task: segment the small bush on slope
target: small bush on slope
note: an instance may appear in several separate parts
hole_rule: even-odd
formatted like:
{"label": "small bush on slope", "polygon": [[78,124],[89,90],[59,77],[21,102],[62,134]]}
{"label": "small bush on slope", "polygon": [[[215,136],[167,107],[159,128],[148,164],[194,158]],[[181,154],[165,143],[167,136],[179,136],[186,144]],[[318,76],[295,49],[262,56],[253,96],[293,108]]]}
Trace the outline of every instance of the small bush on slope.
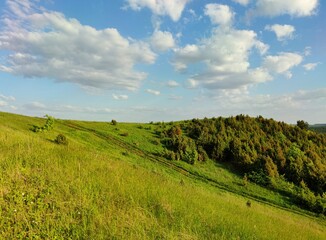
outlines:
{"label": "small bush on slope", "polygon": [[57,135],[57,136],[54,141],[56,141],[54,142],[60,145],[68,145],[68,140],[65,135],[61,134]]}

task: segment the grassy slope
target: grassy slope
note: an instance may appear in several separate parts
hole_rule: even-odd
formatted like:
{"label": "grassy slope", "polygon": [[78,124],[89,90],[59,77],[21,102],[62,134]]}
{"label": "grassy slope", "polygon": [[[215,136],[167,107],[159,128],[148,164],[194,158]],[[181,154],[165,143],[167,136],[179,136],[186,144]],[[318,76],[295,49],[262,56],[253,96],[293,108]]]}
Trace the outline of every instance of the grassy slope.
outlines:
{"label": "grassy slope", "polygon": [[[161,146],[156,144],[154,131],[156,126],[147,124],[119,124],[115,126],[105,123],[66,121],[57,121],[54,130],[46,133],[35,134],[28,129],[33,125],[43,125],[45,120],[3,113],[0,114],[0,239],[24,238],[67,239],[146,239],[158,238],[167,239],[323,239],[326,234],[325,220],[313,217],[302,211],[296,212],[280,208],[289,204],[286,198],[250,183],[245,189],[241,185],[241,179],[221,166],[216,167],[211,163],[194,166],[186,165],[181,162],[173,164],[153,155],[162,150]],[[51,142],[59,132],[65,134],[69,140],[69,146],[60,146]],[[252,207],[248,208],[245,204],[250,196]],[[130,134],[126,137],[120,135],[126,132]]]}

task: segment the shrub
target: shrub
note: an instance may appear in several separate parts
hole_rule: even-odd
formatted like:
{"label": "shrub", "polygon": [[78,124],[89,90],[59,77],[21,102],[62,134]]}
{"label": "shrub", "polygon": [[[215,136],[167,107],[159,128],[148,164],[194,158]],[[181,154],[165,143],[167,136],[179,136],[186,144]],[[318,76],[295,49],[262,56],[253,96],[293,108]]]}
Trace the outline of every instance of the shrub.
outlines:
{"label": "shrub", "polygon": [[41,132],[41,130],[42,132],[41,127],[35,125],[34,124],[30,130],[36,133],[39,132]]}
{"label": "shrub", "polygon": [[123,132],[125,133],[121,133],[120,135],[125,137],[129,136],[129,133],[127,132]]}
{"label": "shrub", "polygon": [[251,181],[263,186],[267,186],[269,182],[269,178],[266,175],[262,169],[257,170],[259,171],[253,171],[248,174],[248,179],[251,180]]}
{"label": "shrub", "polygon": [[130,155],[129,152],[125,151],[121,153],[123,154],[121,155],[125,156],[129,156]]}
{"label": "shrub", "polygon": [[111,124],[113,125],[117,125],[117,121],[113,119],[112,118]]}
{"label": "shrub", "polygon": [[55,143],[56,143],[60,145],[68,145],[68,141],[65,135],[61,134],[60,134],[58,135],[57,136],[55,140],[54,139]]}
{"label": "shrub", "polygon": [[197,150],[198,154],[198,161],[202,162],[206,162],[209,158],[205,150],[204,150],[202,146],[199,146]]}
{"label": "shrub", "polygon": [[246,173],[243,178],[243,182],[242,180],[243,184],[242,182],[243,186],[247,187],[245,186],[247,186],[249,181]]}
{"label": "shrub", "polygon": [[54,121],[55,120],[54,117],[47,115],[43,116],[46,117],[46,121],[45,125],[41,127],[33,125],[32,129],[30,129],[34,132],[43,132],[48,131],[52,129],[53,129]]}
{"label": "shrub", "polygon": [[176,125],[178,126],[174,126],[169,129],[166,133],[167,136],[171,138],[176,137],[182,135],[182,131],[180,127],[181,126]]}
{"label": "shrub", "polygon": [[47,118],[45,125],[43,127],[44,130],[47,131],[53,129],[54,121],[54,117],[47,115],[44,116]]}

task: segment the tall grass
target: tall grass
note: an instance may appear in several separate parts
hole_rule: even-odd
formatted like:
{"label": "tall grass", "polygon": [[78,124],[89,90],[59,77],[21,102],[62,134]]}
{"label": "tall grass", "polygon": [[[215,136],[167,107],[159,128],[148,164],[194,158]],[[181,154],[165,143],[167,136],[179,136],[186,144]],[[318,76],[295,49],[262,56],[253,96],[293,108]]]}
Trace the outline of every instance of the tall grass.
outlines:
{"label": "tall grass", "polygon": [[[306,217],[253,201],[250,209],[246,204],[247,200],[243,197],[217,189],[204,183],[196,182],[177,173],[170,174],[162,167],[154,163],[145,164],[146,160],[132,154],[122,154],[125,150],[113,144],[103,142],[91,135],[86,136],[65,126],[58,124],[53,132],[36,134],[26,130],[24,124],[11,122],[10,124],[0,123],[0,239],[324,239],[326,232],[325,221]],[[66,146],[56,144],[52,141],[59,132],[65,132],[70,143]]]}

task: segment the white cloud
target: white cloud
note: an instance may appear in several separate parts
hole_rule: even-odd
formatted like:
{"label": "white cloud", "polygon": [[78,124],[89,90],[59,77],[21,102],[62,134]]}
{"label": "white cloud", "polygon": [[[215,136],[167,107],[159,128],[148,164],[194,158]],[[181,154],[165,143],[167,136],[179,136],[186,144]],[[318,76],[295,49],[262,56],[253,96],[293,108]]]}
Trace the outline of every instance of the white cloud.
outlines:
{"label": "white cloud", "polygon": [[277,95],[263,94],[253,95],[245,88],[241,88],[234,90],[221,90],[215,91],[211,95],[205,94],[200,97],[197,101],[192,104],[191,108],[187,109],[190,113],[192,112],[194,116],[215,116],[211,114],[217,112],[222,116],[227,116],[241,114],[248,114],[252,116],[256,116],[261,115],[268,118],[269,117],[282,121],[293,123],[300,119],[303,119],[311,123],[318,121],[322,122],[326,115],[324,110],[326,102],[326,89],[302,90],[294,92],[290,92]]}
{"label": "white cloud", "polygon": [[179,86],[179,83],[173,80],[169,80],[171,81],[168,81],[166,85],[171,88],[174,88]]}
{"label": "white cloud", "polygon": [[256,3],[256,7],[252,12],[252,14],[260,16],[268,16],[272,17],[287,14],[294,17],[300,17],[309,16],[315,14],[316,9],[318,5],[319,0],[264,0],[257,0]]}
{"label": "white cloud", "polygon": [[6,3],[11,12],[16,16],[22,18],[31,13],[34,11],[34,3],[29,0],[7,0]]}
{"label": "white cloud", "polygon": [[72,113],[82,113],[101,114],[106,114],[114,112],[109,108],[98,108],[94,107],[84,106],[66,105],[54,105],[52,106],[46,106],[47,111],[49,111],[59,113],[67,113],[65,112]]}
{"label": "white cloud", "polygon": [[5,101],[0,100],[0,107],[4,107],[8,105],[9,104]]}
{"label": "white cloud", "polygon": [[311,71],[315,69],[320,63],[318,62],[316,63],[308,63],[304,65],[303,66],[306,71]]}
{"label": "white cloud", "polygon": [[152,48],[159,51],[166,51],[174,47],[175,45],[175,41],[171,33],[166,31],[155,31],[150,40]]}
{"label": "white cloud", "polygon": [[301,90],[295,93],[292,98],[295,100],[300,101],[309,101],[322,99],[326,100],[326,88],[320,88],[322,89],[306,90]]}
{"label": "white cloud", "polygon": [[245,6],[246,5],[248,5],[250,1],[251,0],[231,0]]}
{"label": "white cloud", "polygon": [[28,103],[23,106],[26,110],[30,110],[32,111],[39,110],[45,110],[47,108],[45,104],[35,101],[35,102]]}
{"label": "white cloud", "polygon": [[269,49],[269,45],[266,44],[260,41],[256,41],[255,44],[255,46],[259,51],[261,55],[265,55]]}
{"label": "white cloud", "polygon": [[187,45],[183,48],[176,49],[175,54],[175,58],[173,63],[176,69],[185,71],[190,64],[203,63],[206,67],[206,69],[192,76],[188,81],[188,87],[194,88],[201,85],[209,89],[231,89],[238,88],[244,85],[267,81],[272,79],[266,69],[260,68],[250,69],[249,56],[254,47],[263,54],[268,50],[268,46],[258,40],[255,32],[247,30],[240,30],[232,29],[218,28],[213,30],[212,35],[208,38],[202,39],[198,45]]}
{"label": "white cloud", "polygon": [[211,22],[214,24],[222,25],[227,26],[232,25],[234,15],[233,11],[228,7],[230,6],[219,4],[207,4],[204,11],[205,15],[210,17]]}
{"label": "white cloud", "polygon": [[188,64],[197,62],[202,60],[203,59],[200,47],[194,44],[187,44],[185,47],[176,49],[175,51],[176,55],[175,60],[173,63],[174,66],[177,71],[181,71],[186,69]]}
{"label": "white cloud", "polygon": [[43,103],[39,102],[32,102],[25,104],[22,106],[24,110],[28,113],[35,112],[42,114],[44,114],[44,112],[48,112],[52,114],[63,113],[69,113],[69,114],[74,113],[78,113],[85,114],[83,113],[99,114],[103,114],[112,113],[113,111],[109,108],[101,108],[85,106],[80,106],[65,104],[67,105],[47,105]]}
{"label": "white cloud", "polygon": [[174,101],[179,100],[183,99],[183,97],[181,96],[174,95],[170,95],[169,98],[169,100],[176,100]]}
{"label": "white cloud", "polygon": [[303,52],[304,56],[310,56],[311,54],[311,49],[313,49],[309,46],[307,46],[306,48],[305,46],[304,53]]}
{"label": "white cloud", "polygon": [[164,16],[166,15],[170,17],[173,21],[177,21],[179,20],[184,9],[186,5],[190,0],[172,0],[174,1],[168,0],[126,0],[128,4],[128,8],[129,7],[134,10],[138,11],[145,7],[150,9],[155,15]]}
{"label": "white cloud", "polygon": [[0,94],[0,99],[7,101],[15,101],[16,100],[15,97],[11,96],[7,96]]}
{"label": "white cloud", "polygon": [[185,86],[190,89],[192,89],[197,88],[199,84],[198,81],[194,80],[196,79],[190,78],[189,78],[186,83]]}
{"label": "white cloud", "polygon": [[[155,60],[157,56],[151,50],[149,44],[143,42],[125,38],[121,36],[117,29],[110,28],[99,30],[89,26],[83,25],[75,19],[67,19],[62,13],[46,11],[40,12],[34,12],[29,8],[25,9],[18,1],[7,1],[12,12],[8,15],[5,21],[6,25],[3,31],[0,32],[0,50],[5,50],[10,52],[6,57],[6,62],[0,62],[0,69],[16,75],[20,75],[30,78],[47,78],[54,79],[59,82],[69,82],[76,83],[82,86],[111,89],[125,89],[134,90],[138,88],[142,80],[146,78],[147,74],[134,69],[135,64],[142,63],[152,64]],[[15,7],[10,6],[12,2]]]}
{"label": "white cloud", "polygon": [[149,89],[147,89],[146,92],[157,96],[160,95],[160,91]]}
{"label": "white cloud", "polygon": [[189,9],[188,12],[194,17],[198,16],[197,15],[196,12],[192,9]]}
{"label": "white cloud", "polygon": [[233,72],[229,72],[209,71],[197,75],[192,77],[188,82],[190,88],[195,88],[198,86],[202,86],[207,89],[237,89],[248,85],[260,83],[272,80],[271,76],[267,70],[263,68],[256,68],[254,69],[248,69],[245,71]]}
{"label": "white cloud", "polygon": [[112,97],[116,100],[127,100],[128,99],[128,95],[119,95],[113,94]]}
{"label": "white cloud", "polygon": [[293,33],[295,32],[295,28],[291,25],[283,25],[275,24],[273,25],[267,25],[265,28],[265,30],[272,31],[275,33],[278,40],[279,41],[283,41],[288,39],[292,39],[293,37]]}
{"label": "white cloud", "polygon": [[298,65],[302,62],[303,58],[301,55],[294,53],[287,52],[283,52],[278,55],[272,56],[270,55],[265,57],[264,61],[263,66],[270,71],[278,74],[282,74],[286,76],[287,78],[291,78],[292,77],[292,73],[290,72],[291,68],[292,68]]}
{"label": "white cloud", "polygon": [[16,110],[17,108],[14,106],[10,104],[15,101],[16,101],[15,97],[11,96],[6,96],[2,94],[0,94],[0,107],[6,109]]}

